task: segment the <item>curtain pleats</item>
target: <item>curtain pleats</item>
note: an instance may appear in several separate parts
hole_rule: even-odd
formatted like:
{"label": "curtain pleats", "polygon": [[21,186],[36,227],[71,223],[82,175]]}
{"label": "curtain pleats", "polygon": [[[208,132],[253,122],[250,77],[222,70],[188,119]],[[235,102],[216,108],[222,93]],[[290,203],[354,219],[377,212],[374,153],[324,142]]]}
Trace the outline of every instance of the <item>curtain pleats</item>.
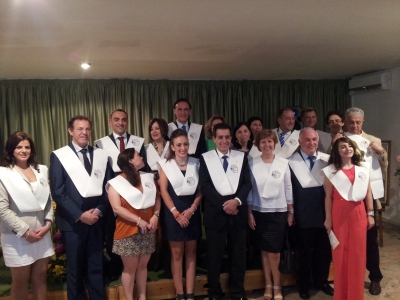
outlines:
{"label": "curtain pleats", "polygon": [[21,130],[30,134],[35,142],[40,162],[48,165],[50,153],[54,150],[67,144],[71,140],[67,131],[67,125],[70,118],[78,114],[89,116],[93,121],[92,141],[109,134],[108,120],[110,112],[120,107],[129,113],[129,132],[143,137],[148,141],[148,122],[153,117],[163,118],[169,122],[173,120],[173,104],[176,99],[184,97],[188,98],[192,105],[191,121],[203,124],[214,114],[223,114],[233,127],[237,121],[245,121],[252,115],[261,117],[266,128],[276,128],[276,114],[279,109],[288,106],[313,107],[318,111],[319,119],[318,125],[319,129],[325,130],[324,117],[329,110],[337,109],[343,111],[349,107],[350,101],[346,80],[328,80],[234,81],[211,81],[137,80],[121,79],[99,80],[72,80],[0,80],[0,148],[4,149],[7,138],[14,131]]}

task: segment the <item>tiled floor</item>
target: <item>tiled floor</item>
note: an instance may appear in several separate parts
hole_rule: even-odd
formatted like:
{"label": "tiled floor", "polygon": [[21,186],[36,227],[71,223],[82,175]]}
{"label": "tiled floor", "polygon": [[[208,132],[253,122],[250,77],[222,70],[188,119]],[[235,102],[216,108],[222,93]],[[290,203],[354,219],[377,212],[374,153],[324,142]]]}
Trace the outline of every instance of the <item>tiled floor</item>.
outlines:
{"label": "tiled floor", "polygon": [[[382,292],[379,296],[371,296],[368,291],[369,281],[366,273],[365,282],[365,288],[364,300],[387,300],[391,299],[396,300],[400,299],[400,228],[386,223],[384,225],[384,247],[380,248],[381,268],[384,277],[381,282]],[[291,287],[285,287],[283,290],[284,300],[294,300],[300,299],[298,292],[297,286],[293,286]],[[310,292],[312,300],[328,300],[333,298],[317,290],[311,290]],[[245,295],[250,299],[262,300],[263,296],[264,290],[257,290],[255,291],[249,292]],[[203,299],[203,297],[199,297],[198,299]],[[230,299],[227,297],[223,299]]]}

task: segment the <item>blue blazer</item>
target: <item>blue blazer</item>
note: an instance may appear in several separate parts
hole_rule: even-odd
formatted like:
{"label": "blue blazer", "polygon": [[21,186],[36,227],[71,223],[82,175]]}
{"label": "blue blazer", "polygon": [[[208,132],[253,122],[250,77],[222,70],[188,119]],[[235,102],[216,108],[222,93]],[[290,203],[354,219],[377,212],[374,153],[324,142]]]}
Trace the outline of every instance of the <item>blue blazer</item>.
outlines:
{"label": "blue blazer", "polygon": [[[57,205],[55,215],[58,228],[63,231],[75,231],[79,229],[80,222],[79,219],[84,212],[93,208],[96,208],[100,210],[103,216],[109,208],[109,204],[107,194],[103,187],[103,194],[99,196],[86,198],[81,196],[70,177],[66,171],[58,158],[53,151],[50,158],[50,186],[52,198],[53,198]],[[104,187],[108,180],[112,179],[112,170],[107,161],[106,172],[104,180]],[[93,160],[93,147],[88,145],[91,162]],[[97,222],[92,226],[100,226],[101,222]],[[70,142],[69,146],[75,151],[74,146]]]}

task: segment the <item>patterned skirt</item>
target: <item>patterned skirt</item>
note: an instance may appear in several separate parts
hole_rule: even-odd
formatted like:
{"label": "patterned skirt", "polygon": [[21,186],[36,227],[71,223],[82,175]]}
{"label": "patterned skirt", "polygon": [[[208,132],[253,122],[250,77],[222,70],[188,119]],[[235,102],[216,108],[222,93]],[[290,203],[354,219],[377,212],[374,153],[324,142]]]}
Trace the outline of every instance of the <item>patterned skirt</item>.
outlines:
{"label": "patterned skirt", "polygon": [[149,233],[147,234],[137,234],[118,240],[114,240],[113,245],[112,252],[118,255],[123,256],[139,256],[143,255],[152,254],[155,250],[155,233]]}

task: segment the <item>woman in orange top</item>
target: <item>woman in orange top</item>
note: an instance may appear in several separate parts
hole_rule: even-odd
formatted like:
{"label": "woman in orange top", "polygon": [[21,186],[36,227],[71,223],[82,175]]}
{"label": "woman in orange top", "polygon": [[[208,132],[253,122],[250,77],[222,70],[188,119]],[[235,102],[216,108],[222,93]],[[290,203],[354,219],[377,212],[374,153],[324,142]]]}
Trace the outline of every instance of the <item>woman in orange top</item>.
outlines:
{"label": "woman in orange top", "polygon": [[134,148],[129,148],[120,153],[117,163],[122,171],[121,175],[109,181],[107,185],[108,193],[108,197],[114,213],[118,216],[116,220],[116,229],[114,234],[113,253],[120,255],[124,266],[121,278],[126,300],[133,300],[134,281],[137,285],[138,299],[142,300],[146,299],[147,265],[151,255],[155,250],[155,233],[158,223],[160,204],[160,197],[154,177],[152,173],[138,172],[144,165],[143,159]]}

